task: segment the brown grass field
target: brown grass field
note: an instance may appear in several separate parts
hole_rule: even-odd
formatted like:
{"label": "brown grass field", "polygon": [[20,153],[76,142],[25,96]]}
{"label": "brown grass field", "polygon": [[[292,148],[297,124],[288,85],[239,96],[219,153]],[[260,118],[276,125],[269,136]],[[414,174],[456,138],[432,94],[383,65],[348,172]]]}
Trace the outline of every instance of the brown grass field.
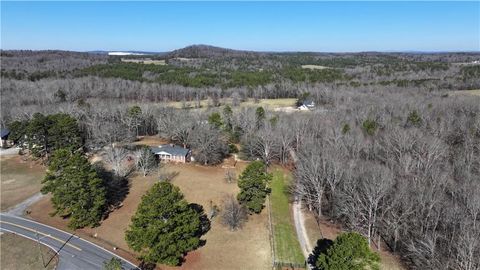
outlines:
{"label": "brown grass field", "polygon": [[0,207],[2,211],[14,206],[40,191],[41,187],[41,181],[43,180],[45,173],[45,168],[36,162],[32,161],[26,161],[22,160],[22,156],[16,155],[11,156],[2,156],[0,159],[0,165],[1,169],[0,176],[1,184],[0,188],[1,192]]}
{"label": "brown grass field", "polygon": [[[261,106],[265,108],[274,109],[278,108],[291,107],[295,105],[296,99],[292,98],[282,98],[278,99],[260,99],[258,103],[254,102],[253,98],[246,101],[240,103],[240,107],[256,107]],[[178,108],[183,108],[184,104],[183,102],[168,102],[167,105],[171,107]],[[229,98],[225,98],[220,100],[222,106],[227,104],[231,105],[233,101]],[[209,101],[207,100],[200,100],[200,104],[203,108],[207,108]],[[191,101],[192,102],[186,102],[187,108],[193,108],[195,102]]]}
{"label": "brown grass field", "polygon": [[329,69],[329,67],[318,65],[302,65],[301,67],[304,69],[310,69],[314,70],[316,69],[320,70],[325,69]]}
{"label": "brown grass field", "polygon": [[[269,269],[271,265],[271,258],[268,231],[268,213],[266,209],[259,215],[250,216],[248,221],[242,229],[233,233],[220,224],[219,218],[215,218],[212,222],[210,231],[202,238],[206,240],[205,245],[187,255],[186,260],[181,267],[169,267],[161,265],[156,269]],[[206,167],[193,164],[168,164],[164,170],[171,172],[178,172],[172,183],[180,188],[189,202],[201,204],[208,213],[211,202],[220,207],[225,196],[238,193],[238,186],[234,183],[229,184],[224,181],[225,171],[234,164],[231,158],[223,164],[215,167]],[[122,207],[109,215],[99,227],[77,230],[77,234],[99,244],[112,251],[114,246],[119,248],[116,253],[134,261],[134,252],[129,249],[124,239],[124,233],[130,222],[131,217],[135,212],[143,194],[156,182],[157,174],[156,173],[146,177],[135,175],[130,180],[131,185],[129,193],[125,199]],[[48,196],[35,204],[30,209],[30,218],[66,230],[68,221],[57,217],[51,217],[47,214],[53,210]],[[247,164],[238,161],[235,170],[238,176]],[[155,145],[160,141],[152,138],[147,138],[144,140]]]}
{"label": "brown grass field", "polygon": [[459,95],[467,95],[480,96],[480,89],[476,89],[478,90],[462,90],[450,91],[449,94],[454,96]]}
{"label": "brown grass field", "polygon": [[55,254],[55,252],[46,246],[40,245],[40,251],[37,244],[30,240],[14,234],[8,233],[2,233],[0,237],[0,255],[1,253],[0,268],[3,270],[26,270],[55,269],[57,263],[58,261],[56,256],[45,269],[43,265],[42,254],[46,264]]}

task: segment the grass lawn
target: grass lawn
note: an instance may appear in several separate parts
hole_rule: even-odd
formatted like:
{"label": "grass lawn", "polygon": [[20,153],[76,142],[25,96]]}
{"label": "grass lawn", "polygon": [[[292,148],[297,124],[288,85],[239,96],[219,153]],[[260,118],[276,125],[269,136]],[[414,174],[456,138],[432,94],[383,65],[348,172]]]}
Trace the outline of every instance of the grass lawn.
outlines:
{"label": "grass lawn", "polygon": [[10,233],[2,233],[0,237],[0,247],[1,259],[0,268],[4,270],[18,270],[55,269],[57,262],[56,256],[45,269],[44,265],[43,267],[42,254],[46,264],[55,254],[54,251],[43,245],[40,246],[40,252],[37,244],[29,239]]}
{"label": "grass lawn", "polygon": [[276,170],[273,174],[273,179],[271,185],[272,192],[270,196],[274,237],[274,241],[276,257],[276,261],[288,263],[303,264],[305,260],[299,244],[294,226],[294,222],[291,213],[287,190],[288,182],[290,180],[290,176],[286,176],[282,171]]}
{"label": "grass lawn", "polygon": [[41,190],[41,181],[43,180],[45,173],[45,168],[42,166],[32,161],[23,161],[21,156],[14,155],[12,156],[0,157],[0,178],[1,182],[0,191],[1,198],[0,203],[0,207],[2,211],[18,204]]}

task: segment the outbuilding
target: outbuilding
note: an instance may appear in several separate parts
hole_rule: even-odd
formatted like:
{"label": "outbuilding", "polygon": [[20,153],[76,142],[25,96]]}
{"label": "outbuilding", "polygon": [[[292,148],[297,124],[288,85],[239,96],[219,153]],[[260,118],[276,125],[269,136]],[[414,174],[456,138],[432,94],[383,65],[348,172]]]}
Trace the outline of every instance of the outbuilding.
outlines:
{"label": "outbuilding", "polygon": [[0,132],[1,137],[1,141],[0,146],[2,148],[6,148],[10,145],[9,144],[8,138],[10,134],[10,130],[6,128],[2,128]]}

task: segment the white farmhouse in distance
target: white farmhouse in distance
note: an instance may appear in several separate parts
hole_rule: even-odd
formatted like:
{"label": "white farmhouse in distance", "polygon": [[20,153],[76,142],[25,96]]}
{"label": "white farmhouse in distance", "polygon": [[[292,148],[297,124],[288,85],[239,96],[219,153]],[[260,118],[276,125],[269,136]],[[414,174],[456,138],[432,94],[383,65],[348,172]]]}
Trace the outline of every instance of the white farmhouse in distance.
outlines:
{"label": "white farmhouse in distance", "polygon": [[315,106],[315,102],[312,100],[307,100],[303,101],[301,105],[297,107],[297,109],[302,111],[306,110],[310,110],[314,108]]}

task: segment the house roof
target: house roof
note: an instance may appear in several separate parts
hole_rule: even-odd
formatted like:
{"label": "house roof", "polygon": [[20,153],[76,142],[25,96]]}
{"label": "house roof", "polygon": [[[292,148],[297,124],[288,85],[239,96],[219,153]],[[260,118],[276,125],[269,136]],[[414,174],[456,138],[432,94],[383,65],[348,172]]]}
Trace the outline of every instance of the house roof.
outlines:
{"label": "house roof", "polygon": [[10,133],[10,130],[6,128],[2,128],[4,129],[1,129],[0,136],[2,139],[6,139]]}
{"label": "house roof", "polygon": [[174,156],[186,156],[190,150],[182,147],[181,146],[165,144],[157,147],[151,147],[151,151],[155,154],[157,154],[161,152],[164,152]]}
{"label": "house roof", "polygon": [[315,105],[314,101],[310,99],[307,99],[303,101],[302,104],[306,106],[313,106]]}

